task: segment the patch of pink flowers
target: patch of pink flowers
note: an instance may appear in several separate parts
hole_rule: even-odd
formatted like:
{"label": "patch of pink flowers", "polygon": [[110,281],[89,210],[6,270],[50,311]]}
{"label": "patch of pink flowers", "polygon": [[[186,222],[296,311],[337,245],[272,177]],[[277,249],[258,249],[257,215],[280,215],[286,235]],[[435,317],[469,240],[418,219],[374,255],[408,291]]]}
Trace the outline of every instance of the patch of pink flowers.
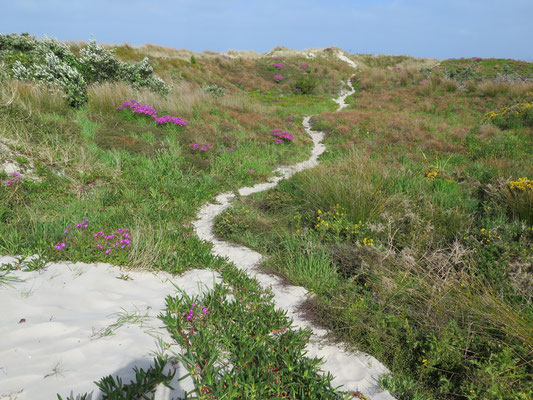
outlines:
{"label": "patch of pink flowers", "polygon": [[399,67],[395,67],[394,66],[393,70],[397,71],[401,69]]}
{"label": "patch of pink flowers", "polygon": [[151,117],[155,119],[156,124],[161,125],[166,124],[170,122],[178,126],[184,126],[188,124],[188,121],[180,117],[175,117],[168,115],[166,115],[159,117],[157,115],[156,109],[148,105],[144,105],[139,103],[136,99],[132,99],[124,102],[117,107],[118,110],[123,110],[128,108],[134,114],[143,114]]}
{"label": "patch of pink flowers", "polygon": [[[131,241],[132,237],[128,228],[118,228],[114,233],[106,233],[101,230],[93,234],[92,235],[92,240],[96,241],[95,247],[103,251],[107,256],[114,250],[124,249],[131,245]],[[68,225],[64,231],[65,237],[64,241],[58,242],[53,246],[58,250],[63,250],[67,245],[70,239],[69,234],[71,227]],[[71,229],[81,231],[85,233],[89,226],[90,219],[84,219],[73,226]]]}
{"label": "patch of pink flowers", "polygon": [[283,66],[283,64],[281,63],[274,63],[271,65],[278,69],[281,69]]}
{"label": "patch of pink flowers", "polygon": [[295,138],[294,137],[290,132],[286,131],[281,131],[277,129],[273,129],[271,134],[275,136],[271,139],[277,144],[280,144],[284,142],[284,141],[289,142],[293,142],[291,141]]}
{"label": "patch of pink flowers", "polygon": [[282,75],[275,75],[273,78],[273,80],[277,83],[281,82],[284,78]]}
{"label": "patch of pink flowers", "polygon": [[174,125],[183,126],[187,125],[188,121],[180,117],[175,117],[168,115],[166,115],[161,117],[155,118],[156,123],[160,125],[163,124],[170,122],[174,123]]}
{"label": "patch of pink flowers", "polygon": [[308,64],[307,64],[303,63],[305,64],[301,64],[300,68],[303,70],[306,70],[308,68]]}
{"label": "patch of pink flowers", "polygon": [[419,84],[421,85],[425,85],[429,83],[428,81],[424,80],[422,81],[420,81]]}
{"label": "patch of pink flowers", "polygon": [[21,178],[20,174],[12,173],[11,176],[12,176],[11,179],[7,180],[6,183],[7,186],[11,186],[16,183],[20,182],[22,178]]}
{"label": "patch of pink flowers", "polygon": [[201,143],[198,143],[194,142],[189,145],[193,151],[208,151],[210,148],[211,150],[211,145],[205,142]]}

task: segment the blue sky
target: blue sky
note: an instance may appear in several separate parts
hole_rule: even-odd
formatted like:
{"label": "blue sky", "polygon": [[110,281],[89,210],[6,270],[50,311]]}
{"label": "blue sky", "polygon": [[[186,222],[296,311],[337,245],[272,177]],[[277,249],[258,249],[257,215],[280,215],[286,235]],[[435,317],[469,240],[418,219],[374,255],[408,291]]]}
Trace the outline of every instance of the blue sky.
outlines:
{"label": "blue sky", "polygon": [[458,57],[503,57],[533,61],[533,0],[278,0],[90,0],[0,0],[0,33],[25,32],[38,36],[48,35],[63,40],[89,40],[91,33],[98,42],[141,44],[150,43],[199,51],[207,50],[224,51],[228,49],[266,51],[277,45],[298,48],[338,46],[352,53],[400,54],[441,58]]}

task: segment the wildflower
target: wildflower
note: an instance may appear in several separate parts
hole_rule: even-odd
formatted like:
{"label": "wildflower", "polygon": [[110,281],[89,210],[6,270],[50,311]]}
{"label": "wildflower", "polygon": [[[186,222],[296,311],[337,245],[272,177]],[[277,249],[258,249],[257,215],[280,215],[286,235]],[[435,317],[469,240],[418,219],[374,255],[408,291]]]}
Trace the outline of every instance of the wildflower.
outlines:
{"label": "wildflower", "polygon": [[302,63],[300,68],[303,70],[306,70],[308,67],[308,65],[304,63],[303,65]]}
{"label": "wildflower", "polygon": [[273,80],[277,83],[279,83],[285,78],[281,75],[275,75],[273,78]]}
{"label": "wildflower", "polygon": [[523,177],[509,183],[509,190],[528,191],[533,191],[533,180],[528,179],[527,177]]}
{"label": "wildflower", "polygon": [[136,99],[132,99],[124,102],[117,107],[118,110],[122,110],[128,107],[133,114],[141,114],[149,116],[153,118],[158,125],[162,125],[170,122],[178,126],[184,126],[188,124],[188,121],[180,117],[176,117],[168,115],[158,117],[156,109],[148,105],[144,105],[139,103]]}
{"label": "wildflower", "polygon": [[275,68],[280,69],[284,66],[283,65],[282,63],[274,63],[272,64]]}
{"label": "wildflower", "polygon": [[422,81],[420,81],[419,84],[421,85],[425,85],[429,83],[428,81],[424,80]]}
{"label": "wildflower", "polygon": [[21,177],[20,174],[12,173],[12,178],[6,181],[6,185],[9,186],[11,186],[13,184],[21,181]]}
{"label": "wildflower", "polygon": [[204,306],[202,308],[202,313],[205,314],[208,312],[208,308]]}
{"label": "wildflower", "polygon": [[247,170],[247,171],[252,174],[253,172],[254,174],[254,170],[250,169]]}

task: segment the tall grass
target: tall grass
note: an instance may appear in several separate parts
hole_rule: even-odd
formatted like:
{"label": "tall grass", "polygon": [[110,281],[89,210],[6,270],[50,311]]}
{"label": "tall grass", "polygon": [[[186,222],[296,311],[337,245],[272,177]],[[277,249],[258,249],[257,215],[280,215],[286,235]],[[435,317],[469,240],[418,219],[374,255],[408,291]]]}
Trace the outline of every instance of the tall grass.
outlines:
{"label": "tall grass", "polygon": [[293,180],[298,192],[303,194],[307,206],[315,211],[319,209],[326,210],[338,204],[345,208],[346,215],[354,221],[366,221],[379,216],[392,201],[380,195],[383,184],[386,178],[377,161],[352,149],[342,161],[330,166],[321,166],[304,172],[295,176]]}
{"label": "tall grass", "polygon": [[56,112],[61,113],[68,109],[68,102],[61,89],[56,87],[45,87],[17,80],[8,79],[2,82],[0,89],[0,106],[5,107],[15,103],[27,112],[50,113]]}

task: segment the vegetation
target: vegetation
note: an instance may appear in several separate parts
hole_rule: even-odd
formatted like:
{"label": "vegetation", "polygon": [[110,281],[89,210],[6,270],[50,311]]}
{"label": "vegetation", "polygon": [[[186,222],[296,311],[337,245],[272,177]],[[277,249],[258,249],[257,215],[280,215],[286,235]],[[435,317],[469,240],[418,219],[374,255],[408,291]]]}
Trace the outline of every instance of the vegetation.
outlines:
{"label": "vegetation", "polygon": [[[292,329],[288,317],[273,306],[270,292],[224,260],[212,256],[209,246],[195,237],[190,225],[199,207],[218,193],[267,180],[276,166],[307,159],[311,143],[301,126],[302,116],[314,114],[314,129],[327,131],[321,165],[281,182],[274,190],[239,199],[217,220],[216,231],[220,237],[244,244],[268,256],[263,267],[315,292],[305,305],[310,318],[331,330],[336,338],[381,360],[393,372],[381,382],[399,399],[531,399],[533,310],[531,306],[533,275],[533,174],[530,63],[499,60],[427,60],[398,56],[351,55],[363,65],[353,82],[358,92],[348,100],[352,106],[338,113],[331,99],[353,71],[330,50],[310,60],[297,53],[281,58],[182,53],[152,45],[142,47],[65,43],[21,35],[1,35],[0,40],[0,154],[17,172],[0,172],[0,254],[40,254],[39,260],[101,261],[179,273],[192,268],[213,268],[222,274],[224,282],[202,298],[169,297],[162,319],[173,338],[186,352],[174,355],[186,366],[194,381],[196,398],[341,398],[350,396],[332,387],[330,377],[318,373],[318,361],[304,357],[309,331]],[[110,376],[98,383],[108,398],[148,397],[157,383],[170,383],[161,358],[147,371],[137,370],[137,381],[126,385]],[[12,283],[9,266],[0,267],[0,285]],[[27,270],[41,268],[42,261],[27,264]]]}
{"label": "vegetation", "polygon": [[325,113],[313,118],[314,129],[326,131],[327,150],[319,167],[300,173],[269,192],[243,198],[218,218],[217,234],[268,255],[263,267],[317,293],[307,304],[308,316],[334,332],[337,338],[382,360],[393,372],[381,382],[399,399],[526,399],[531,397],[533,340],[532,275],[533,246],[532,157],[532,132],[528,113],[532,83],[518,81],[501,83],[480,71],[480,79],[451,76],[442,67],[426,69],[396,67],[385,59],[380,67],[362,69],[355,79],[360,90],[353,98],[351,108],[337,113]]}

